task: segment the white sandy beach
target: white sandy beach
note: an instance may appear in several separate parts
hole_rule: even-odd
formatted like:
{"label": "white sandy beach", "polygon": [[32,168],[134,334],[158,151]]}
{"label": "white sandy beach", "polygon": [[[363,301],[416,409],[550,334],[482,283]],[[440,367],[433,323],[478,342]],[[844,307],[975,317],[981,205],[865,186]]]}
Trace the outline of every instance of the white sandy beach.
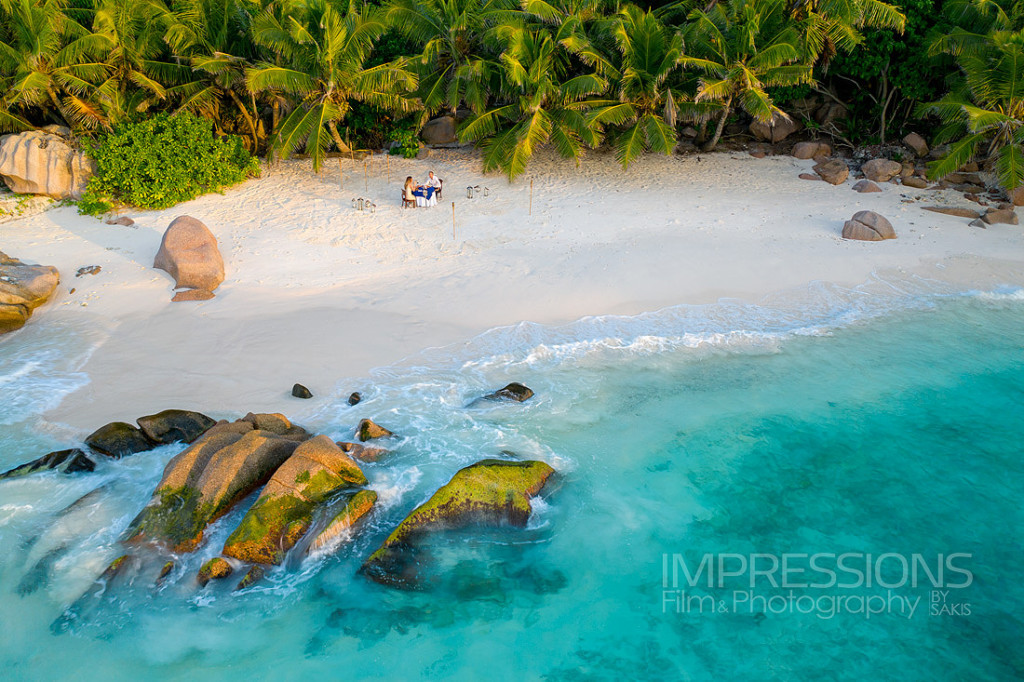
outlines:
{"label": "white sandy beach", "polygon": [[[766,295],[820,280],[855,286],[879,271],[896,269],[929,275],[939,261],[966,256],[1001,259],[1010,278],[1024,280],[1024,228],[1017,226],[968,227],[967,220],[924,211],[924,205],[974,206],[955,191],[934,192],[887,184],[878,195],[852,192],[853,179],[838,187],[797,178],[814,163],[779,155],[759,160],[739,152],[686,157],[645,157],[624,173],[610,154],[592,154],[578,170],[573,163],[545,156],[531,162],[529,175],[510,185],[502,176],[482,176],[476,155],[452,149],[420,162],[391,157],[388,184],[383,157],[376,157],[364,192],[363,162],[344,161],[344,189],[340,189],[337,159],[315,176],[308,160],[265,167],[261,179],[163,211],[130,213],[135,227],[110,226],[65,207],[0,224],[0,250],[23,260],[57,266],[63,278],[55,298],[35,314],[27,329],[64,322],[89,331],[98,347],[82,368],[90,383],[65,398],[46,418],[86,433],[100,424],[173,407],[198,409],[215,416],[275,410],[300,418],[336,390],[365,388],[367,372],[425,348],[463,341],[489,328],[519,322],[562,323],[590,315],[638,313],[680,303],[710,303],[728,296],[756,302]],[[173,279],[151,267],[164,230],[173,218],[184,213],[200,219],[217,235],[228,273],[214,300],[198,303],[171,303]],[[889,217],[900,238],[883,242],[856,242],[840,239],[843,221],[864,208]],[[399,190],[407,174],[422,182],[431,168],[445,181],[445,199],[434,209],[401,210]],[[294,381],[308,385],[317,398],[303,402],[288,396]],[[369,197],[378,203],[376,214],[353,210],[353,197]],[[489,197],[465,198],[467,184],[490,188]],[[100,275],[75,278],[76,269],[90,265],[103,266]],[[969,272],[964,276],[988,283],[1000,273]],[[18,344],[24,329],[0,340]],[[452,201],[456,204],[455,239],[452,233]],[[532,215],[528,214],[531,177],[533,181]]]}

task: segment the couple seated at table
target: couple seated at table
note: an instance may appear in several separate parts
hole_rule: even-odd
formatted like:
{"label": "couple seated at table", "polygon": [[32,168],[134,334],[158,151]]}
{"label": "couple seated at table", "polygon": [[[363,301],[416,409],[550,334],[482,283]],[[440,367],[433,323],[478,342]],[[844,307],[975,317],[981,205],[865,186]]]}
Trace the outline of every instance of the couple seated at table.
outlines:
{"label": "couple seated at table", "polygon": [[418,186],[414,181],[412,176],[408,176],[403,190],[403,207],[407,205],[414,205],[418,207],[427,207],[436,205],[442,189],[443,181],[436,177],[433,171],[430,171],[428,178],[424,184]]}

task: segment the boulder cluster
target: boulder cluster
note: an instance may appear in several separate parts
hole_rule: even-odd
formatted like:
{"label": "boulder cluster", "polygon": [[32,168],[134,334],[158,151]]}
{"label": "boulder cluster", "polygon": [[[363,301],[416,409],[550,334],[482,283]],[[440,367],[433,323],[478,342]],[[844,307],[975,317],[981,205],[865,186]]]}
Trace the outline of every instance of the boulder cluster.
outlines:
{"label": "boulder cluster", "polygon": [[[336,442],[326,435],[313,435],[280,414],[250,413],[232,423],[187,410],[167,410],[137,419],[137,426],[123,422],[109,423],[88,436],[82,448],[55,452],[3,474],[0,478],[19,476],[47,469],[58,469],[66,473],[94,470],[96,457],[118,459],[173,441],[189,445],[169,461],[150,499],[121,536],[127,551],[108,567],[101,578],[105,584],[131,568],[153,564],[152,580],[159,585],[174,572],[181,555],[201,548],[209,525],[228,514],[253,493],[260,492],[214,557],[204,562],[195,577],[200,586],[240,573],[242,577],[235,589],[244,589],[259,582],[269,568],[282,565],[293,550],[301,556],[320,556],[336,551],[358,532],[359,522],[374,510],[378,498],[361,466],[381,460],[389,451],[377,443],[388,444],[396,435],[369,419],[362,419],[354,431],[359,442]],[[390,586],[416,587],[419,542],[433,532],[475,525],[524,527],[532,510],[531,499],[539,493],[554,472],[546,462],[511,459],[483,459],[456,472],[452,479],[408,515],[364,563],[361,572],[369,578]],[[511,384],[483,397],[489,401],[523,402],[534,394],[522,384]],[[77,605],[73,605],[61,622],[71,622]],[[154,555],[162,558],[156,565],[142,559]]]}

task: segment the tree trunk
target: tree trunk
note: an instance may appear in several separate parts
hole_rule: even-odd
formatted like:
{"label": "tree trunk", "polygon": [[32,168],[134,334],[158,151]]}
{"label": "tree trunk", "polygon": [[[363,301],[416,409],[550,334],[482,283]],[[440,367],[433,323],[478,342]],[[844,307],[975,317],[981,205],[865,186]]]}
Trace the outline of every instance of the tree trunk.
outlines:
{"label": "tree trunk", "polygon": [[246,108],[244,104],[233,90],[229,88],[228,93],[230,97],[242,114],[250,130],[253,145],[251,150],[254,155],[257,153],[259,144],[257,129],[253,120]]}
{"label": "tree trunk", "polygon": [[714,133],[713,138],[704,147],[704,151],[709,151],[713,150],[719,141],[723,132],[725,125],[725,123],[731,111],[731,103],[732,99],[730,96],[726,101]]}
{"label": "tree trunk", "polygon": [[332,137],[337,147],[340,152],[352,152],[351,148],[342,140],[337,129],[335,121],[328,121],[328,127]]}

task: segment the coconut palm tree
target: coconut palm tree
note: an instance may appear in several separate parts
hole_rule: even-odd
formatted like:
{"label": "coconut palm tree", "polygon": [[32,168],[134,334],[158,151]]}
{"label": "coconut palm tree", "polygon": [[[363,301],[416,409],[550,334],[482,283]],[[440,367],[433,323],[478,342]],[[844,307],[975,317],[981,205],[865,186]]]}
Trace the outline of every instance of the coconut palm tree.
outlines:
{"label": "coconut palm tree", "polygon": [[193,76],[188,82],[169,88],[167,93],[178,102],[178,111],[194,111],[213,121],[219,132],[225,132],[226,125],[240,118],[247,136],[247,145],[250,151],[256,152],[264,135],[255,97],[246,85],[245,70],[253,65],[250,60],[255,51],[248,35],[253,16],[261,10],[260,5],[253,0],[177,0],[171,7],[172,22],[165,38],[176,55],[191,62]]}
{"label": "coconut palm tree", "polygon": [[295,96],[300,103],[280,124],[271,136],[269,155],[285,157],[301,147],[313,158],[315,168],[319,169],[332,141],[341,152],[350,150],[339,134],[337,126],[346,116],[353,101],[364,102],[381,109],[403,112],[411,111],[417,103],[405,95],[415,89],[417,83],[404,58],[376,66],[367,66],[374,43],[387,29],[382,12],[369,6],[359,11],[353,2],[347,6],[332,0],[309,0],[291,7],[289,13],[275,13],[271,7],[257,16],[253,25],[254,41],[280,57],[280,64],[263,61],[247,71],[247,84],[254,92],[279,91]]}
{"label": "coconut palm tree", "polygon": [[641,154],[646,151],[670,154],[676,143],[677,101],[668,79],[679,68],[683,54],[683,43],[680,35],[664,26],[652,12],[644,12],[634,5],[628,5],[618,13],[611,28],[617,54],[607,59],[592,48],[579,51],[588,62],[599,66],[598,70],[609,82],[618,84],[614,99],[589,102],[594,109],[590,115],[591,120],[600,126],[612,125],[623,128],[614,138],[617,159],[625,168]]}
{"label": "coconut palm tree", "polygon": [[936,137],[937,144],[954,140],[947,155],[930,165],[929,176],[939,178],[957,170],[980,153],[988,160],[993,162],[1002,187],[1012,190],[1024,184],[1024,154],[1021,150],[1024,143],[1024,30],[995,30],[991,31],[983,42],[970,41],[969,49],[963,49],[963,44],[950,43],[948,49],[955,54],[963,78],[960,84],[939,101],[923,105],[919,110],[920,115],[935,114],[945,124]]}
{"label": "coconut palm tree", "polygon": [[410,62],[419,74],[419,95],[428,116],[444,109],[454,112],[461,104],[478,113],[486,108],[488,97],[500,67],[497,61],[499,49],[493,30],[497,26],[521,25],[521,17],[514,0],[394,0],[387,9],[387,21],[404,35],[422,46],[422,54]]}
{"label": "coconut palm tree", "polygon": [[503,103],[471,118],[460,130],[460,139],[484,141],[484,171],[501,169],[512,180],[523,173],[532,154],[539,146],[550,143],[566,158],[579,159],[585,146],[595,147],[601,139],[594,124],[584,115],[586,98],[604,92],[608,82],[594,71],[571,76],[568,45],[580,27],[578,18],[569,17],[565,22],[551,27],[503,28],[504,50],[501,55],[503,86],[500,96]]}
{"label": "coconut palm tree", "polygon": [[0,130],[19,130],[33,127],[26,117],[30,112],[39,111],[46,117],[77,127],[94,127],[102,117],[87,101],[85,93],[93,88],[90,79],[102,74],[104,67],[89,57],[90,36],[88,29],[67,17],[65,0],[1,0],[0,5],[0,120]]}
{"label": "coconut palm tree", "polygon": [[704,148],[709,150],[717,145],[729,116],[736,106],[759,121],[767,122],[778,116],[787,116],[773,102],[766,88],[813,82],[812,68],[802,60],[800,33],[789,15],[784,0],[725,0],[706,10],[696,9],[691,12],[683,34],[688,53],[680,59],[683,68],[699,73],[700,79],[694,101],[683,105],[684,110],[697,119],[717,116],[717,125],[712,138]]}

